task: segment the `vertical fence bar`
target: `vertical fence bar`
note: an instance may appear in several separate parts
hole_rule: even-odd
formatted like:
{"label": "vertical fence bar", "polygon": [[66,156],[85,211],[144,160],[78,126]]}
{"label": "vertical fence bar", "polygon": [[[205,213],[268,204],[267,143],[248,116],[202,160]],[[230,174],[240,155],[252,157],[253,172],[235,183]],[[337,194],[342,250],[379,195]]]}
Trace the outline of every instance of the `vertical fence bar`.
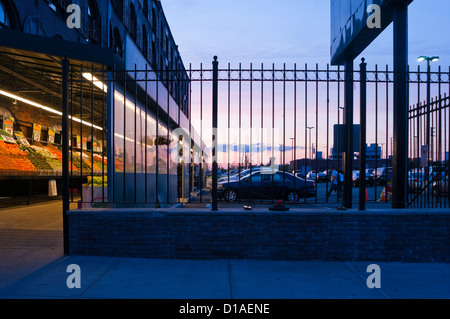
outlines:
{"label": "vertical fence bar", "polygon": [[[413,174],[412,179],[412,185],[414,185],[416,176],[419,176],[421,170],[420,168],[421,146],[421,129],[420,131],[421,125],[421,113],[420,94],[421,78],[420,65],[418,65],[418,75],[417,92],[417,96],[418,100],[417,101],[416,112],[417,120],[416,118],[417,136],[417,154],[418,160],[417,167]],[[414,208],[416,208],[422,204],[418,205],[417,206],[417,202],[415,199],[414,202]]]}
{"label": "vertical fence bar", "polygon": [[365,209],[365,204],[366,184],[365,180],[366,174],[366,127],[366,65],[365,60],[363,57],[360,66],[360,162],[359,185],[359,210],[364,211]]}
{"label": "vertical fence bar", "polygon": [[[75,201],[74,200],[74,189],[73,191],[74,186],[73,179],[74,181],[73,172],[73,144],[71,141],[71,139],[73,135],[73,118],[72,118],[74,113],[73,106],[73,98],[74,100],[73,94],[74,86],[73,73],[74,73],[72,68],[71,67],[70,74],[70,120],[70,133],[67,138],[70,159],[68,163],[70,163],[70,186],[71,202]],[[62,136],[62,143],[60,144],[64,144],[64,138]]]}
{"label": "vertical fence bar", "polygon": [[[102,170],[101,168],[102,176],[102,202],[104,205],[105,201],[105,180],[104,159],[105,161],[104,150],[103,145],[105,145],[105,132],[106,128],[105,117],[105,101],[107,94],[107,92],[105,92],[105,86],[107,86],[107,84],[103,84],[105,85],[102,85],[102,117],[101,121],[102,125],[101,127],[103,128],[101,134],[102,134],[101,153],[101,158]],[[102,79],[104,80],[106,79],[105,74],[105,67],[106,66],[102,65]]]}
{"label": "vertical fence bar", "polygon": [[[294,181],[294,187],[295,191],[297,189],[296,182],[296,156],[297,134],[297,126],[296,128],[297,120],[297,65],[298,64],[294,63],[294,118],[293,122],[294,122],[293,143],[293,159],[292,157],[293,164],[292,171],[293,169]],[[298,194],[298,198],[294,196],[294,203],[295,203],[300,200],[300,194]]]}
{"label": "vertical fence bar", "polygon": [[[134,93],[134,202],[136,205],[137,201],[137,112],[137,89],[138,85],[135,81],[133,84],[135,88]],[[134,78],[136,82],[137,80],[137,66],[135,63],[134,68]]]}
{"label": "vertical fence bar", "polygon": [[[83,182],[83,146],[82,142],[83,130],[83,104],[84,100],[83,95],[84,95],[83,84],[83,75],[84,71],[83,70],[83,66],[81,66],[80,75],[80,127],[80,134],[81,144],[79,148],[80,156],[80,183],[82,186]],[[82,204],[84,203],[83,192],[84,191],[81,191],[80,195],[80,200]],[[78,145],[76,145],[76,148],[78,148]]]}
{"label": "vertical fence bar", "polygon": [[283,67],[283,158],[283,182],[282,197],[283,201],[285,197],[285,180],[286,174],[285,175],[286,168],[285,161],[286,131],[286,80],[286,65],[284,62]]}
{"label": "vertical fence bar", "polygon": [[[438,105],[437,103],[438,111],[438,118],[437,120],[438,134],[437,138],[438,142],[437,148],[438,154],[437,159],[439,164],[438,167],[439,168],[438,173],[439,175],[437,179],[437,184],[438,188],[441,181],[442,172],[442,152],[441,154],[442,148],[441,149],[442,139],[442,110],[441,106],[442,101],[441,90],[441,66],[439,66],[438,71]],[[436,195],[437,202],[439,203],[439,207],[442,208],[442,204],[440,200],[439,192],[437,192]]]}
{"label": "vertical fence bar", "polygon": [[[304,96],[305,102],[304,100],[305,106],[305,161],[304,166],[305,168],[304,172],[305,176],[304,179],[304,188],[307,188],[306,187],[307,181],[306,183],[308,156],[308,114],[307,110],[308,106],[308,101],[307,96],[308,96],[307,92],[308,84],[308,71],[307,63],[305,63],[305,92]],[[304,199],[304,203],[306,203],[306,196]]]}
{"label": "vertical fence bar", "polygon": [[124,102],[123,125],[124,136],[123,141],[123,193],[123,203],[127,202],[126,201],[126,187],[127,189],[126,180],[126,151],[126,147],[127,127],[126,123],[127,117],[126,118],[127,103],[127,98],[126,100],[127,92],[127,73],[125,69],[125,67],[123,71],[124,81],[124,99],[123,104]]}
{"label": "vertical fence bar", "polygon": [[345,132],[345,137],[346,145],[344,149],[344,185],[343,206],[347,208],[352,208],[352,181],[353,159],[353,89],[353,82],[354,84],[353,76],[353,59],[345,62],[345,82],[344,97],[345,101],[344,116]]}
{"label": "vertical fence bar", "polygon": [[[239,85],[238,93],[239,115],[239,152],[238,156],[239,170],[239,180],[238,178],[239,190],[241,187],[241,167],[242,169],[241,162],[241,141],[242,121],[241,117],[242,103],[242,95],[241,97],[242,91],[242,72],[241,63],[239,63],[239,77],[238,81]],[[240,204],[241,201],[241,196],[238,196],[238,200]]]}
{"label": "vertical fence bar", "polygon": [[[338,66],[338,70],[337,91],[337,107],[338,119],[337,134],[337,138],[334,140],[337,140],[336,145],[333,146],[337,148],[336,150],[337,156],[337,167],[339,173],[341,169],[340,167],[341,161],[340,151],[341,153],[340,146],[340,108],[341,110],[340,101],[340,93],[341,79],[340,74],[341,76],[340,66]],[[337,202],[339,202],[340,193],[341,191],[341,187],[338,187],[337,194]],[[328,199],[326,199],[327,204],[328,203]],[[328,193],[328,189],[327,187],[327,191]],[[345,176],[344,179],[345,181]]]}
{"label": "vertical fence bar", "polygon": [[[272,80],[271,78],[272,84],[272,135],[272,146],[271,144],[272,150],[272,156],[271,161],[274,168],[275,165],[275,161],[276,163],[275,156],[275,137],[274,139],[275,133],[275,82],[275,65],[273,62],[272,67]],[[274,190],[275,186],[274,181],[274,174],[271,174],[271,180],[272,188],[271,186],[272,196],[272,204],[274,201]]]}
{"label": "vertical fence bar", "polygon": [[148,92],[148,66],[146,63],[145,68],[145,79],[144,77],[145,83],[145,149],[145,161],[144,159],[145,165],[145,173],[144,175],[145,179],[144,181],[145,203],[148,203],[148,150]]}
{"label": "vertical fence bar", "polygon": [[[250,173],[254,172],[253,171],[252,164],[252,138],[253,118],[253,67],[251,62],[250,64],[250,95],[249,100],[250,106],[249,104],[250,110],[249,109],[250,124],[249,122],[250,129],[249,136],[250,134],[249,149],[249,163]],[[250,189],[249,187],[250,195],[250,200],[249,198],[250,204],[252,201],[252,184],[253,180],[254,179],[250,178]]]}
{"label": "vertical fence bar", "polygon": [[407,194],[406,184],[407,182],[407,161],[408,147],[407,140],[408,124],[407,115],[409,95],[408,92],[408,34],[408,7],[404,1],[398,1],[393,4],[394,11],[393,15],[394,35],[394,102],[393,135],[394,139],[393,160],[392,208],[405,208],[407,203],[406,193]]}
{"label": "vertical fence bar", "polygon": [[[326,175],[327,173],[326,182],[326,192],[328,192],[329,181],[328,177],[329,165],[329,123],[330,101],[330,86],[329,88],[330,83],[329,72],[330,72],[329,68],[329,64],[327,62],[326,81],[326,89],[327,93],[326,94],[327,100],[326,104],[327,112],[326,123],[327,127],[326,140],[327,138],[326,147]],[[338,188],[337,192],[339,192],[340,180],[340,175],[338,170]],[[327,203],[328,199],[326,199]]]}
{"label": "vertical fence bar", "polygon": [[[378,66],[376,63],[375,68],[375,142],[376,148],[375,159],[374,190],[374,196],[375,196],[374,200],[376,203],[377,199],[377,195],[378,175]],[[381,158],[381,154],[380,152],[380,156]]]}
{"label": "vertical fence bar", "polygon": [[203,203],[203,180],[204,176],[203,171],[203,161],[204,157],[203,150],[203,71],[202,62],[200,65],[200,143],[200,152],[201,152],[199,168],[200,174],[199,182],[200,194],[200,203]]}
{"label": "vertical fence bar", "polygon": [[92,185],[90,190],[91,192],[91,203],[95,202],[94,201],[94,150],[93,146],[94,136],[94,97],[95,99],[94,92],[94,67],[92,63],[91,68],[92,80],[90,86],[91,84],[91,124],[92,122],[91,129],[91,181]]}
{"label": "vertical fence bar", "polygon": [[213,130],[212,143],[213,141],[212,150],[212,204],[212,211],[217,211],[217,189],[218,167],[217,159],[218,145],[218,65],[217,56],[214,56],[213,67],[213,86],[212,99],[213,97],[212,106],[212,122]]}
{"label": "vertical fence bar", "polygon": [[231,160],[230,156],[230,152],[231,138],[230,139],[231,133],[231,101],[231,66],[229,62],[228,64],[228,68],[227,87],[227,124],[228,130],[227,135],[228,139],[227,148],[227,163],[228,169],[227,176],[228,184],[230,181],[230,160]]}
{"label": "vertical fence bar", "polygon": [[315,121],[316,119],[315,128],[316,126],[315,133],[316,131],[315,142],[314,152],[315,162],[315,176],[316,180],[315,185],[315,202],[316,204],[318,199],[317,196],[317,192],[319,180],[318,181],[319,176],[318,161],[317,155],[318,145],[318,138],[319,124],[318,120],[319,108],[319,76],[318,63],[316,63],[316,70],[315,74],[316,78],[315,85],[316,95],[315,99],[316,105],[316,110]]}
{"label": "vertical fence bar", "polygon": [[389,151],[388,153],[389,127],[389,72],[388,65],[386,65],[386,97],[386,125],[385,132],[386,130],[386,135],[385,146],[386,144],[385,153],[385,169],[383,175],[386,177],[384,178],[385,184],[385,202],[387,203],[389,199],[388,192],[388,182],[389,184],[388,177],[389,177],[388,170],[388,157]]}
{"label": "vertical fence bar", "polygon": [[159,100],[159,80],[160,82],[159,75],[159,70],[156,70],[155,73],[156,98],[156,135],[155,142],[156,150],[155,177],[155,181],[156,181],[155,185],[156,193],[155,191],[156,201],[156,207],[160,209],[159,188],[159,144],[160,146],[159,140],[160,142],[159,135],[159,115],[160,111]]}
{"label": "vertical fence bar", "polygon": [[68,134],[68,122],[69,116],[68,111],[68,87],[69,65],[69,60],[65,57],[62,61],[62,131],[62,162],[63,176],[62,183],[63,229],[63,243],[64,255],[69,255],[69,232],[67,212],[69,209],[69,148],[68,143],[69,139]]}
{"label": "vertical fence bar", "polygon": [[166,156],[166,203],[169,204],[170,202],[170,171],[169,154],[171,150],[171,145],[170,132],[171,128],[170,105],[170,86],[172,83],[170,77],[169,71],[166,67],[165,77],[166,89],[167,93],[166,97],[167,101],[167,132],[166,137],[167,141]]}
{"label": "vertical fence bar", "polygon": [[111,203],[115,203],[116,196],[115,193],[115,184],[116,168],[115,161],[116,157],[115,148],[116,144],[115,137],[115,107],[116,103],[115,94],[115,88],[117,76],[116,69],[114,65],[111,73],[109,73],[110,86],[108,86],[108,93],[107,98],[111,106],[108,110],[108,127],[107,125],[108,132],[108,136],[111,147],[107,147],[107,162],[108,164],[107,169],[108,179],[107,177],[108,187],[108,201]]}
{"label": "vertical fence bar", "polygon": [[[264,148],[265,150],[264,143],[264,131],[263,126],[264,128],[264,121],[263,123],[264,116],[263,112],[264,108],[264,66],[262,62],[261,65],[261,106],[260,104],[261,109],[260,110],[261,114],[260,125],[261,139],[260,154],[261,164],[265,163],[264,162],[263,160],[264,158]],[[261,174],[261,182],[260,186],[262,189],[263,185],[263,178]],[[261,204],[263,200],[263,199],[262,195],[261,198]]]}

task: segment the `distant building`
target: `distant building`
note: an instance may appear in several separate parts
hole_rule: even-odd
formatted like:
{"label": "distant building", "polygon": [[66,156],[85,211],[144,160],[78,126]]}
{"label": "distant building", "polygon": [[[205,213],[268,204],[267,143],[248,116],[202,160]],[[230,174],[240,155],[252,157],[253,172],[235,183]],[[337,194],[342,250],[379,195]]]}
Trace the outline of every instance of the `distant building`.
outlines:
{"label": "distant building", "polygon": [[[374,143],[373,143],[369,145],[366,144],[366,159],[381,159],[381,147]],[[331,159],[338,159],[337,153],[337,149],[333,148],[331,150],[332,156],[331,154]],[[359,154],[358,152],[354,152],[354,159],[359,159]],[[339,153],[339,159],[342,159],[342,153],[341,149],[343,148],[341,145]]]}

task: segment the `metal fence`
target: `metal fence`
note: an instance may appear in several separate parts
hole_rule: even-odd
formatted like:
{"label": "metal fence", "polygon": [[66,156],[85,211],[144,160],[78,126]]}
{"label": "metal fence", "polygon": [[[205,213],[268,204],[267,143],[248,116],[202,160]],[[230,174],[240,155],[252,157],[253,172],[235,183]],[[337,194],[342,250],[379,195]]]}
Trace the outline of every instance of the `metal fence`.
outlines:
{"label": "metal fence", "polygon": [[[344,148],[344,71],[341,67],[298,65],[277,65],[221,66],[216,59],[211,67],[189,68],[186,72],[178,70],[94,70],[78,69],[69,71],[69,114],[84,121],[70,121],[69,133],[73,136],[87,130],[91,133],[86,146],[70,144],[71,164],[80,150],[92,150],[85,153],[91,168],[81,166],[77,173],[70,164],[70,185],[86,185],[78,194],[72,186],[70,199],[91,206],[111,205],[144,207],[169,205],[180,202],[211,203],[220,207],[231,203],[273,203],[279,200],[294,204],[339,205],[343,189],[338,187],[336,193],[332,193],[331,170],[343,171],[342,152]],[[409,72],[409,101],[418,101],[409,108],[408,149],[408,200],[411,207],[449,207],[449,196],[447,192],[450,144],[449,115],[450,71],[424,72],[420,68]],[[393,190],[391,186],[393,147],[393,71],[376,66],[367,72],[362,82],[359,69],[354,71],[354,86],[355,102],[365,94],[366,99],[365,148],[360,145],[360,108],[355,104],[354,153],[351,157],[353,163],[352,186],[366,185],[362,188],[350,190],[353,203],[389,204]],[[359,174],[366,171],[365,182],[359,183]],[[361,170],[361,154],[365,154],[365,167]],[[216,165],[219,183],[215,183],[214,165]],[[424,96],[438,96],[426,103]],[[94,167],[98,161],[103,163],[100,170]],[[103,145],[95,150],[94,141]],[[227,193],[226,189],[234,189],[234,195]],[[254,178],[248,174],[258,170]]]}

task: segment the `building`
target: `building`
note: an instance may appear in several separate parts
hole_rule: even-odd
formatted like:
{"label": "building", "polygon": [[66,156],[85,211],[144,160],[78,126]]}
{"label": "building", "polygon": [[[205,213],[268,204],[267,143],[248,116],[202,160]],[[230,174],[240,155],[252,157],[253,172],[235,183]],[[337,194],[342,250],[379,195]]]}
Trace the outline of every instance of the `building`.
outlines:
{"label": "building", "polygon": [[[28,148],[16,134],[21,133],[31,146],[46,148],[50,146],[63,151],[64,109],[64,91],[68,97],[68,139],[70,159],[70,189],[80,191],[81,202],[94,203],[93,179],[101,180],[102,187],[100,201],[122,205],[169,204],[189,197],[193,190],[195,169],[192,162],[203,163],[207,152],[190,122],[189,77],[168,24],[160,0],[0,0],[0,113],[4,127],[12,118],[13,138],[21,148]],[[34,185],[38,177],[46,183],[49,178],[61,181],[65,172],[53,169],[43,178],[42,168],[24,174],[14,171],[15,175],[29,175]],[[80,189],[91,182],[91,188],[84,194]],[[2,180],[12,182],[11,174],[5,173]],[[64,73],[64,63],[68,63],[68,71]],[[87,167],[82,158],[87,153]],[[81,163],[75,172],[77,160]],[[179,127],[187,134],[180,134]]]}

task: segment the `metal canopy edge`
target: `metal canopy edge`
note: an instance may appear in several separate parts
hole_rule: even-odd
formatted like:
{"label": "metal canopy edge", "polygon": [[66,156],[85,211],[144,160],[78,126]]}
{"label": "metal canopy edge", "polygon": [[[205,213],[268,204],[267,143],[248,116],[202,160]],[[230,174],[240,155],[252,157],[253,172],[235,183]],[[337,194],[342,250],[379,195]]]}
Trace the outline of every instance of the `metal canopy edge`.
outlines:
{"label": "metal canopy edge", "polygon": [[51,38],[28,34],[20,31],[5,29],[0,29],[0,46],[10,48],[36,53],[40,53],[63,58],[66,57],[70,60],[78,61],[81,63],[90,63],[103,65],[110,67],[123,64],[120,58],[112,49],[98,46],[87,43],[79,43],[55,38]]}

